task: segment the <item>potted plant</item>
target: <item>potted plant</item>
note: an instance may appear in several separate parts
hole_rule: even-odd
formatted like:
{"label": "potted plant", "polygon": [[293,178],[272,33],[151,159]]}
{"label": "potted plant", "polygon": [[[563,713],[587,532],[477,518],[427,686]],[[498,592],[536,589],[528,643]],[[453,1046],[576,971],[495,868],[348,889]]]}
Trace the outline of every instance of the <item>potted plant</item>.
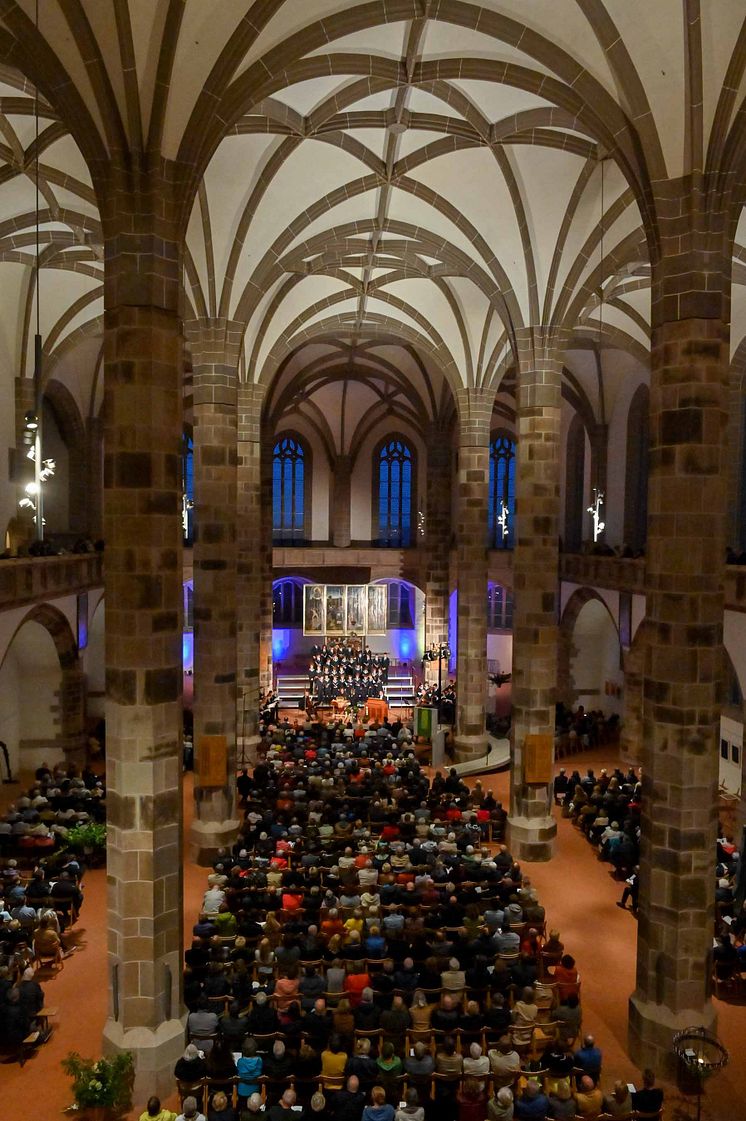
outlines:
{"label": "potted plant", "polygon": [[90,822],[73,826],[68,830],[66,841],[67,847],[88,857],[96,857],[104,854],[106,843],[107,828],[105,823]]}
{"label": "potted plant", "polygon": [[71,1052],[61,1063],[62,1068],[73,1080],[74,1108],[81,1111],[91,1121],[103,1121],[130,1107],[134,1074],[134,1064],[131,1052],[122,1052],[111,1057],[104,1057],[97,1060],[82,1057],[78,1052]]}

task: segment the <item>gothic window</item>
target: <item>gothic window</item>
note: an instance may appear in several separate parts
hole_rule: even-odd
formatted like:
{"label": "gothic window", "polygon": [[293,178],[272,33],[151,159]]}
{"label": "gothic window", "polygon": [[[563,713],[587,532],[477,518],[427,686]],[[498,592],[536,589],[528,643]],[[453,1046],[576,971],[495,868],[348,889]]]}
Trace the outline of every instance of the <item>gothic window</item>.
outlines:
{"label": "gothic window", "polygon": [[[515,524],[515,442],[507,434],[499,434],[493,438],[490,447],[489,498],[488,497],[489,543],[491,548],[502,549],[512,549],[514,544]],[[503,508],[507,509],[507,534],[504,534],[500,519]]]}
{"label": "gothic window", "polygon": [[302,544],[305,540],[305,492],[307,459],[304,446],[296,436],[286,435],[277,440],[273,454],[273,540],[279,544]]}
{"label": "gothic window", "polygon": [[488,587],[487,616],[487,625],[489,630],[512,630],[513,622],[513,592],[499,584],[489,582]]}
{"label": "gothic window", "polygon": [[302,627],[303,597],[303,587],[292,579],[284,579],[276,582],[273,587],[273,626],[278,628]]}
{"label": "gothic window", "polygon": [[390,629],[411,629],[413,625],[414,592],[408,584],[401,582],[392,582],[388,587],[388,623]]}
{"label": "gothic window", "polygon": [[412,545],[414,466],[414,456],[411,448],[401,437],[388,438],[379,448],[374,466],[377,483],[377,503],[378,525],[377,542],[379,546],[406,548]]}

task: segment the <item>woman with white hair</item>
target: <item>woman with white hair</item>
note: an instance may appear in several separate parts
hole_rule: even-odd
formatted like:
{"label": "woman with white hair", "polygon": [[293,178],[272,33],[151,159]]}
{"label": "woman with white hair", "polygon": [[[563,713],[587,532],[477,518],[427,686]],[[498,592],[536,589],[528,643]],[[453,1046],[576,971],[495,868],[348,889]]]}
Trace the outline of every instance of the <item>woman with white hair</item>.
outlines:
{"label": "woman with white hair", "polygon": [[464,1075],[475,1078],[479,1083],[482,1092],[486,1086],[483,1077],[490,1073],[490,1064],[487,1055],[483,1054],[481,1046],[474,1041],[469,1048],[469,1053],[463,1057],[463,1069]]}
{"label": "woman with white hair", "polygon": [[177,1062],[174,1069],[174,1076],[178,1081],[189,1084],[193,1084],[201,1080],[206,1074],[206,1063],[195,1044],[189,1043],[182,1056]]}
{"label": "woman with white hair", "polygon": [[487,1113],[488,1121],[513,1121],[514,1111],[512,1090],[508,1087],[502,1087],[497,1092],[488,1102],[487,1107]]}

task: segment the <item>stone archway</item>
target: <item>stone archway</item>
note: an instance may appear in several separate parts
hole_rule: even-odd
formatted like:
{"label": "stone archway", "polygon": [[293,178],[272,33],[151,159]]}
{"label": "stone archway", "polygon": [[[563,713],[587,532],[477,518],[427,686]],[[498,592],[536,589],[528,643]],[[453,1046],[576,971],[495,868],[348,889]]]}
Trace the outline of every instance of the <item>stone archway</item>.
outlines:
{"label": "stone archway", "polygon": [[573,674],[573,660],[578,654],[578,649],[574,641],[577,623],[583,609],[591,602],[595,602],[602,606],[615,631],[618,644],[619,641],[618,624],[604,599],[595,589],[588,587],[577,588],[570,597],[563,611],[559,627],[558,643],[557,700],[569,706],[578,702],[578,697]]}
{"label": "stone archway", "polygon": [[[3,694],[9,704],[3,710],[3,720],[10,732],[11,746],[16,765],[35,766],[39,761],[31,754],[20,760],[20,744],[25,741],[30,753],[35,746],[41,754],[62,752],[67,760],[82,763],[85,758],[86,739],[85,734],[86,699],[85,677],[80,668],[76,641],[67,618],[56,606],[44,603],[34,605],[21,620],[5,650],[0,667],[3,678]],[[41,637],[39,627],[52,640],[53,652]],[[21,718],[22,713],[29,718],[25,724]],[[36,702],[30,703],[32,691]]]}

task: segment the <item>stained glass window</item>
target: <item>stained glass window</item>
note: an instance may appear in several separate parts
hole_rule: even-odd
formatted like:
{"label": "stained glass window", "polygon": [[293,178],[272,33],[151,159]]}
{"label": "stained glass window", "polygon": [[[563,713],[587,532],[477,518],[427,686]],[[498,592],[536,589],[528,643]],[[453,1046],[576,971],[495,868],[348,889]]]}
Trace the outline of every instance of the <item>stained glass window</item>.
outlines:
{"label": "stained glass window", "polygon": [[[490,444],[489,503],[488,511],[490,547],[498,549],[513,549],[515,537],[515,442],[508,436],[503,434],[495,437]],[[504,504],[507,511],[507,534],[504,533],[500,520]]]}
{"label": "stained glass window", "polygon": [[297,438],[287,435],[278,440],[274,447],[273,464],[273,539],[279,543],[303,543],[305,539],[305,476],[306,458],[303,446]]}
{"label": "stained glass window", "polygon": [[387,441],[381,446],[378,456],[378,544],[382,546],[407,548],[412,544],[413,470],[413,457],[411,448],[401,439],[394,438]]}

